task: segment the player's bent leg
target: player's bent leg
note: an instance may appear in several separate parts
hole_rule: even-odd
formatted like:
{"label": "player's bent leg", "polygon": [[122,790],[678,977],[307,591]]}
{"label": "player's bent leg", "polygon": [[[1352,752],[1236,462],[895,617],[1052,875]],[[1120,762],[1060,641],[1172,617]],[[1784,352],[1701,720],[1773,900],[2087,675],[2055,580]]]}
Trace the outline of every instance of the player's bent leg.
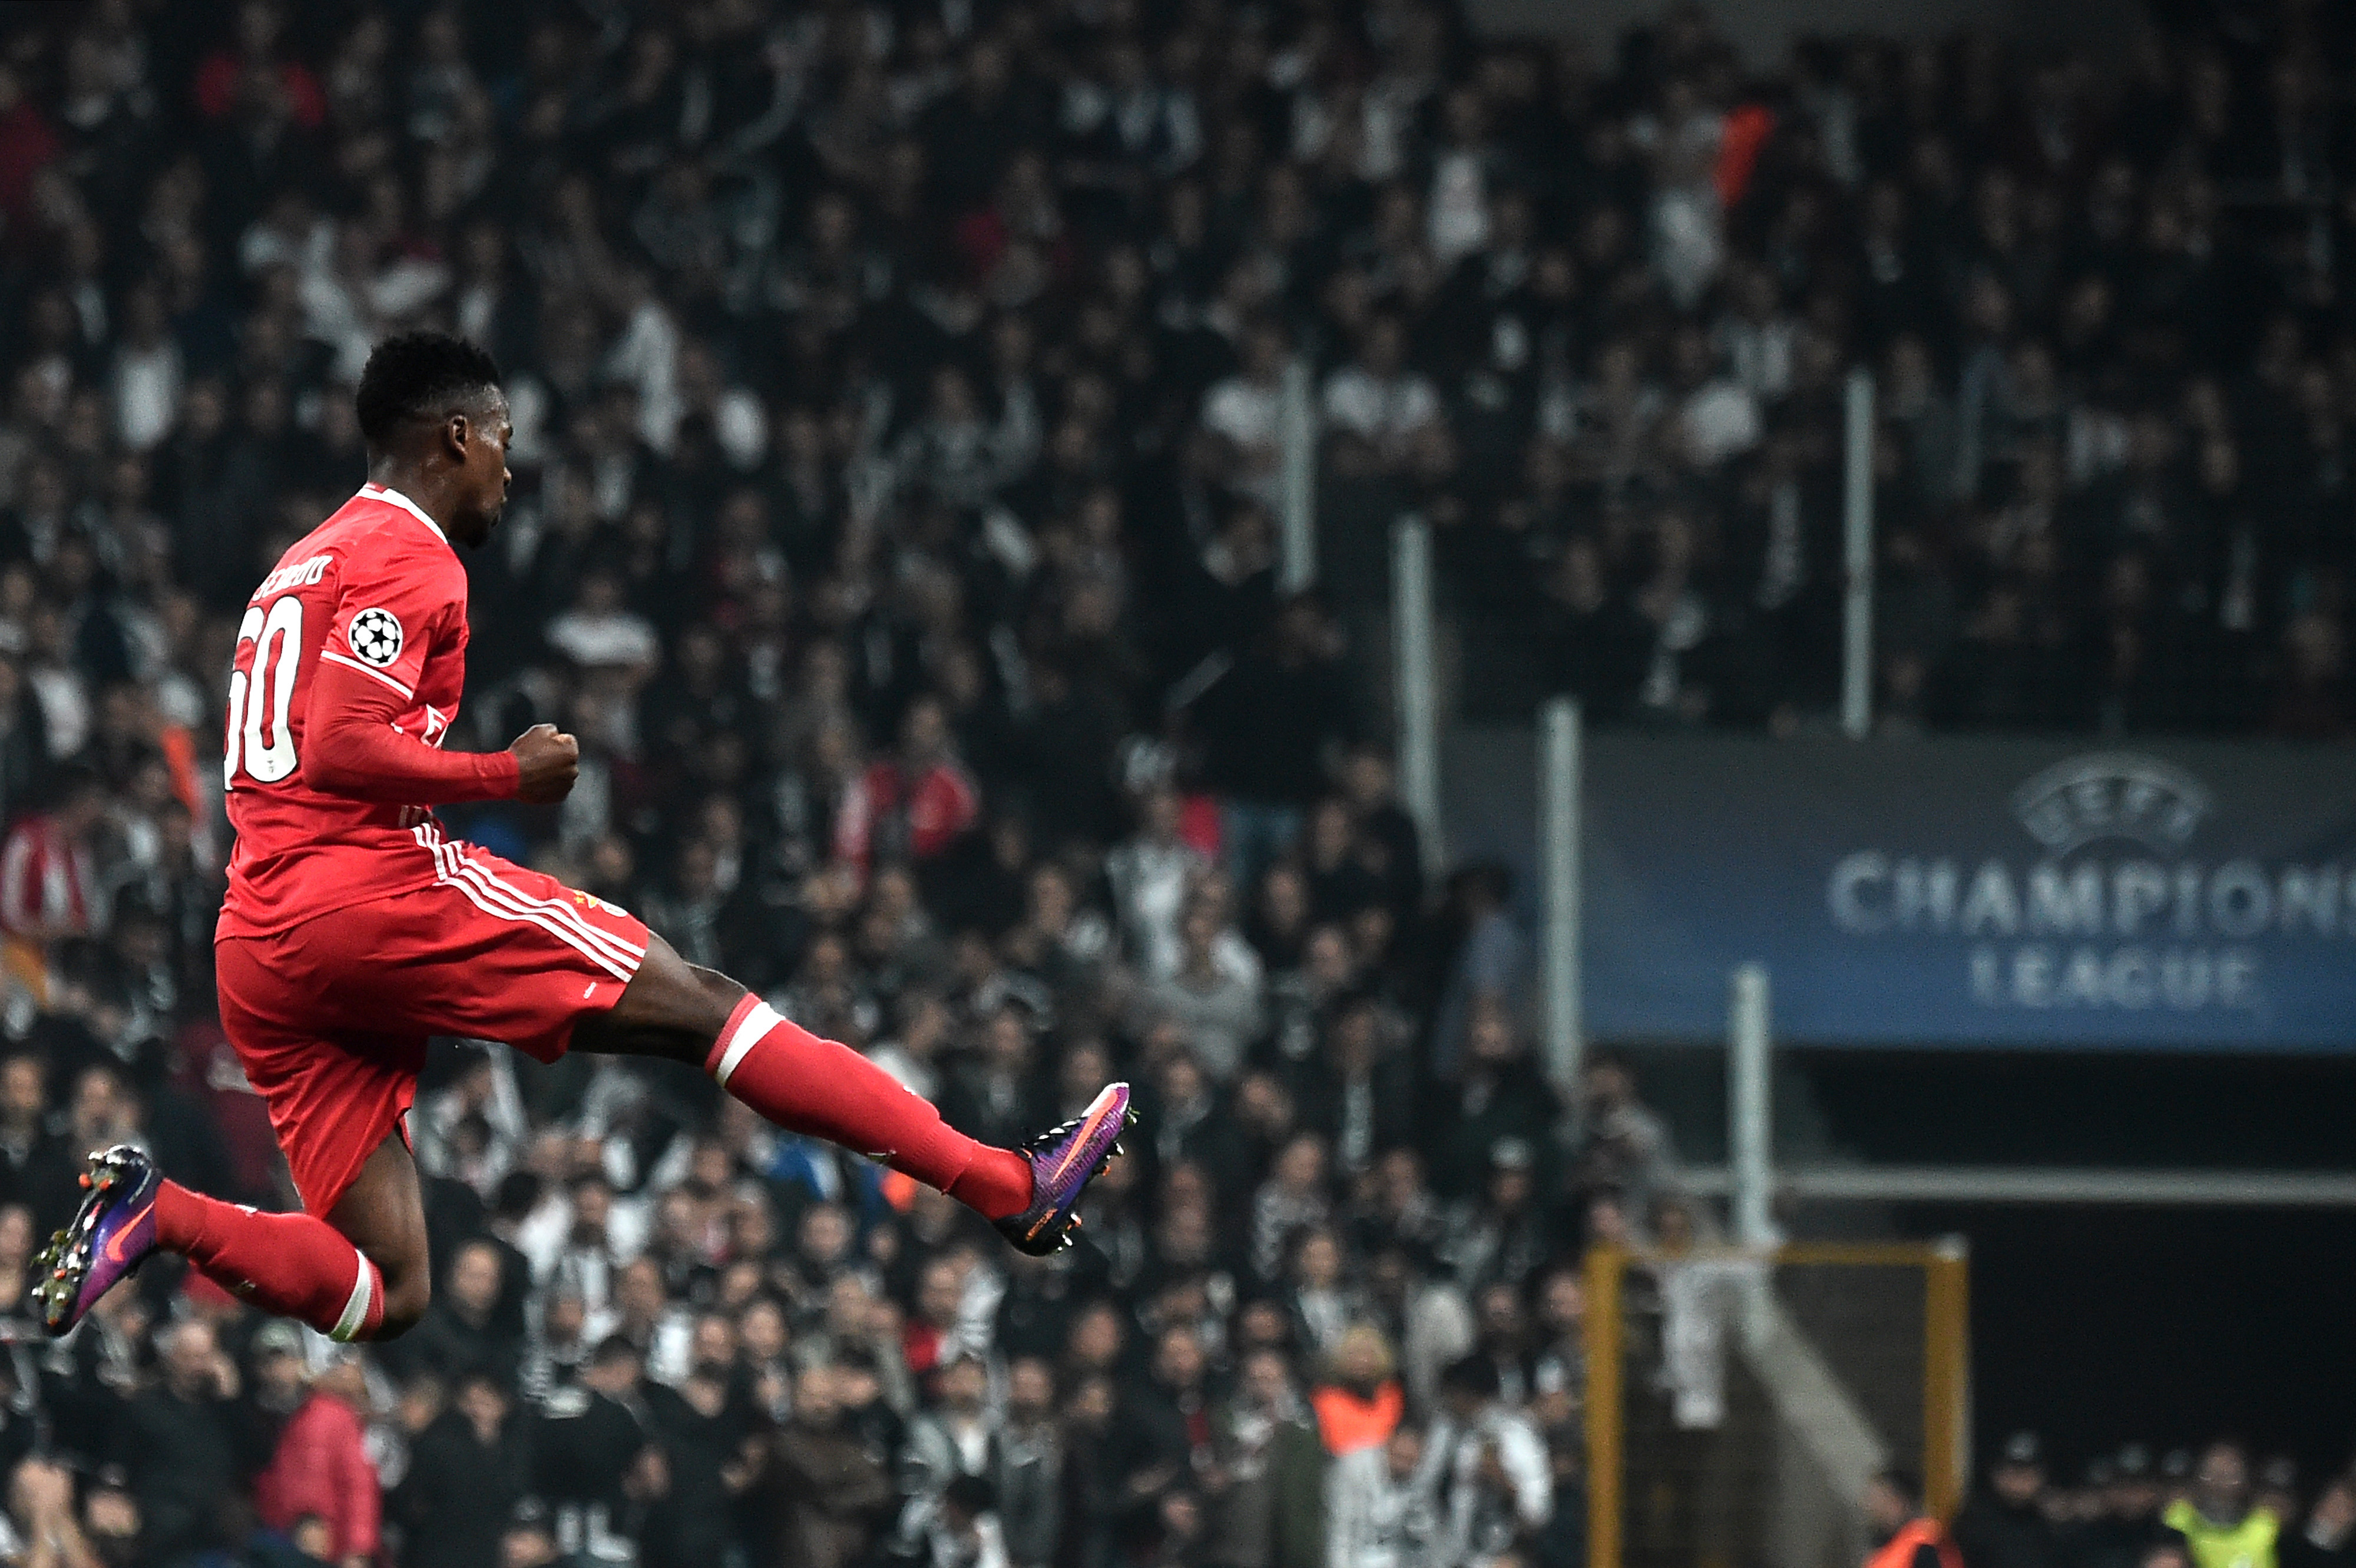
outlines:
{"label": "player's bent leg", "polygon": [[1083,1116],[1015,1151],[987,1146],[947,1125],[935,1107],[857,1052],[804,1030],[723,975],[688,964],[660,938],[652,938],[643,962],[617,1004],[603,1016],[583,1020],[573,1032],[573,1048],[693,1060],[732,1095],[776,1125],[841,1144],[948,1194],[991,1219],[1015,1246],[1043,1252],[1066,1244],[1081,1191],[1118,1150],[1119,1135],[1133,1118],[1127,1085],[1109,1085]]}
{"label": "player's bent leg", "polygon": [[375,1267],[381,1305],[369,1331],[352,1337],[382,1340],[401,1336],[422,1319],[431,1301],[431,1259],[422,1193],[413,1157],[398,1130],[388,1135],[364,1164],[358,1176],[328,1212],[326,1221]]}
{"label": "player's bent leg", "polygon": [[413,1165],[396,1133],[373,1154],[327,1219],[305,1213],[266,1213],[198,1194],[164,1178],[145,1153],[125,1144],[94,1155],[83,1179],[88,1194],[76,1215],[38,1258],[36,1291],[48,1332],[63,1335],[106,1293],[157,1250],[177,1252],[224,1288],[273,1314],[300,1320],[338,1340],[384,1339],[403,1331],[423,1315],[430,1286],[423,1211]]}
{"label": "player's bent leg", "polygon": [[658,1057],[703,1067],[713,1043],[747,994],[744,987],[723,974],[686,962],[667,941],[649,933],[647,953],[616,1004],[607,1012],[583,1016],[573,1030],[570,1048],[597,1053]]}
{"label": "player's bent leg", "polygon": [[603,1016],[584,1019],[573,1033],[573,1048],[688,1060],[711,1074],[725,1090],[777,1125],[843,1144],[973,1204],[993,1218],[1020,1208],[1028,1200],[1028,1172],[1017,1155],[991,1150],[947,1126],[935,1109],[857,1053],[801,1030],[723,975],[689,964],[658,937],[617,1004]]}

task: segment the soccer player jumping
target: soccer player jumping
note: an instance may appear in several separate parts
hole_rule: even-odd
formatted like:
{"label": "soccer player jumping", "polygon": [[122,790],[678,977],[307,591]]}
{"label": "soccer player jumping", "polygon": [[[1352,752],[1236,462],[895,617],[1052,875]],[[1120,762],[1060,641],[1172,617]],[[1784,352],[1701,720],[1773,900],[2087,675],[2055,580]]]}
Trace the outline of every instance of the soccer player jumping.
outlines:
{"label": "soccer player jumping", "polygon": [[552,1062],[570,1048],[688,1061],[770,1122],[865,1154],[978,1209],[1020,1251],[1041,1255],[1069,1243],[1082,1191],[1115,1154],[1132,1112],[1127,1084],[1108,1085],[1079,1118],[1012,1150],[986,1146],[945,1125],[935,1108],[854,1051],[806,1032],[722,974],[691,965],[628,913],[442,833],[430,807],[473,800],[560,801],[576,780],[578,743],[541,724],[496,754],[443,752],[463,689],[468,583],[453,544],[480,547],[499,520],[509,483],[509,413],[490,357],[461,338],[419,332],[381,342],[368,360],[356,398],[369,481],[265,576],[243,616],[230,687],[224,770],[236,843],[216,941],[221,1022],[269,1115],[306,1212],[270,1214],[206,1197],[165,1178],[143,1152],[123,1145],[91,1156],[80,1209],[39,1258],[36,1287],[48,1331],[61,1335],[153,1251],[175,1251],[242,1298],[348,1341],[391,1337],[419,1321],[431,1295],[425,1221],[405,1124],[429,1036],[491,1038]]}

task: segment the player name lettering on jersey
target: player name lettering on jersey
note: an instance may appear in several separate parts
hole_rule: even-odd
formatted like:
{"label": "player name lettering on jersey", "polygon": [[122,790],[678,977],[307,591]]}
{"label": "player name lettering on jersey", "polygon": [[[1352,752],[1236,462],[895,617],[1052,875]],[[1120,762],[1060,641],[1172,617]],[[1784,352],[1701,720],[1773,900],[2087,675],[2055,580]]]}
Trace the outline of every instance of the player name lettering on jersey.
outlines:
{"label": "player name lettering on jersey", "polygon": [[290,588],[318,584],[334,556],[323,553],[277,568],[264,578],[252,596],[252,600],[261,600]]}
{"label": "player name lettering on jersey", "polygon": [[465,675],[467,578],[444,536],[407,505],[365,489],[281,556],[254,596],[233,659],[223,752],[227,812],[236,833],[220,929],[230,936],[264,934],[346,906],[434,884],[439,864],[412,836],[425,803],[358,799],[312,788],[303,763],[313,745],[314,693],[323,669],[365,676],[376,690],[397,695],[391,727],[434,747],[443,745],[460,708]]}

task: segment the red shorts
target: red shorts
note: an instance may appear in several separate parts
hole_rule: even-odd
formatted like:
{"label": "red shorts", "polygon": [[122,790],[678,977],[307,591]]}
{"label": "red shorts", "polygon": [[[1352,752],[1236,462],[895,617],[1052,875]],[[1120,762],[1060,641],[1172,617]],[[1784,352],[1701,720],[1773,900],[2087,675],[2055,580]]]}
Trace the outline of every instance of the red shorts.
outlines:
{"label": "red shorts", "polygon": [[547,1063],[563,1055],[579,1017],[613,1008],[637,971],[650,940],[647,927],[629,913],[471,846],[444,880],[424,887],[337,909],[267,936],[225,937],[217,942],[217,977],[222,1024],[250,1081],[266,1101],[273,1131],[307,1211],[325,1215],[412,1105],[429,1036],[498,1040]]}

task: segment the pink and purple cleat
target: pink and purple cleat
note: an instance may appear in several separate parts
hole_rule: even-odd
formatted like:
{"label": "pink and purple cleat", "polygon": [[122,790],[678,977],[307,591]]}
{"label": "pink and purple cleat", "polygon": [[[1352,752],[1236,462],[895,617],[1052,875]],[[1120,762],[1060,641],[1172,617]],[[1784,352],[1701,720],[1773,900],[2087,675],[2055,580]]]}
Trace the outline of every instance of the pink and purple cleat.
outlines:
{"label": "pink and purple cleat", "polygon": [[41,1307],[45,1327],[53,1337],[67,1334],[113,1285],[134,1270],[157,1246],[155,1202],[162,1177],[147,1155],[130,1145],[118,1145],[91,1156],[87,1172],[80,1178],[87,1194],[73,1218],[34,1260],[35,1281],[30,1291]]}
{"label": "pink and purple cleat", "polygon": [[1025,1209],[995,1221],[996,1230],[1017,1250],[1032,1256],[1046,1256],[1071,1245],[1080,1224],[1076,1209],[1089,1182],[1122,1152],[1120,1135],[1137,1120],[1129,1084],[1117,1082],[1105,1087],[1079,1117],[1035,1137],[1018,1150],[1033,1167],[1033,1201]]}

